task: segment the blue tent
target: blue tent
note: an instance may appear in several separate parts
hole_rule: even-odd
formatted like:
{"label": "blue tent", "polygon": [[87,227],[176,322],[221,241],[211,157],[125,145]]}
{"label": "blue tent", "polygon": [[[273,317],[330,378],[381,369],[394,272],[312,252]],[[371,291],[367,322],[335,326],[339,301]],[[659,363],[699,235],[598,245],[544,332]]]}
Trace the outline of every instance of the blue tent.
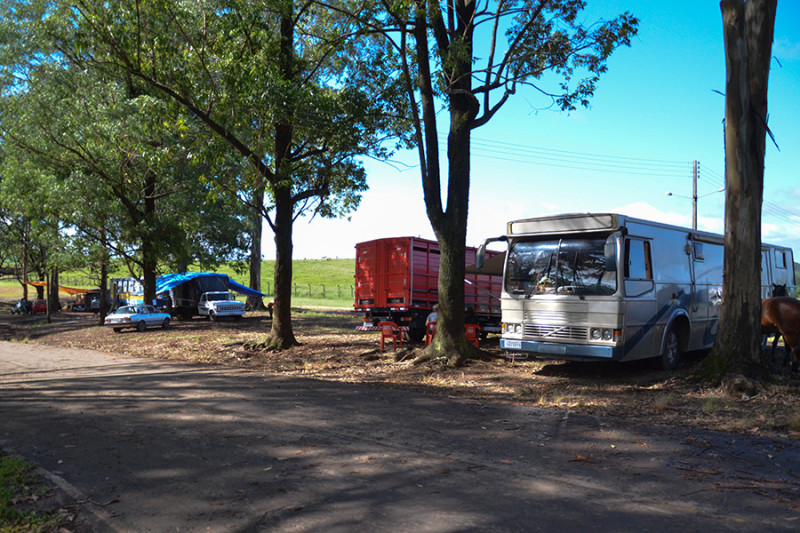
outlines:
{"label": "blue tent", "polygon": [[233,281],[229,276],[224,274],[203,272],[197,273],[178,273],[166,274],[158,277],[156,281],[156,293],[161,294],[181,285],[186,282],[198,278],[209,278],[208,282],[216,282],[222,285],[227,289],[248,296],[265,297],[267,296],[246,286]]}

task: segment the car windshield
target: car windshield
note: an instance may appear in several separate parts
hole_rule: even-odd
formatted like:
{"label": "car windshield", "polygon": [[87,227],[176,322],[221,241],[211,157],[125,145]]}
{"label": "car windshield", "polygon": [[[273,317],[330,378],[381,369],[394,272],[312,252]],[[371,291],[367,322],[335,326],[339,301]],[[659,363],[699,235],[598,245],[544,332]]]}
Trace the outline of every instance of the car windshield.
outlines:
{"label": "car windshield", "polygon": [[616,275],[605,270],[604,248],[605,238],[588,239],[584,238],[566,238],[558,239],[519,241],[513,244],[508,253],[505,284],[508,292],[512,294],[522,294],[528,297],[533,295],[546,294],[576,295],[582,297],[586,295],[609,295],[616,292]]}
{"label": "car windshield", "polygon": [[208,296],[208,300],[211,301],[216,301],[229,300],[231,296],[227,293],[223,292],[217,292],[215,293],[209,293]]}

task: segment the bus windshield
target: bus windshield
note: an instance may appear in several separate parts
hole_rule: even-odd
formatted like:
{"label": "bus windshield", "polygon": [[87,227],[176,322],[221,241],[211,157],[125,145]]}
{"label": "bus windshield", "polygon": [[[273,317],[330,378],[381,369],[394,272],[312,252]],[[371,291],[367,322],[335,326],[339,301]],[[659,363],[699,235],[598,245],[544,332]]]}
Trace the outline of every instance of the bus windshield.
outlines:
{"label": "bus windshield", "polygon": [[508,255],[505,282],[506,290],[512,294],[521,294],[526,297],[542,294],[576,295],[582,298],[587,295],[608,295],[616,293],[617,285],[615,272],[606,271],[604,253],[605,238],[564,238],[545,240],[524,240],[513,243],[509,250]]}

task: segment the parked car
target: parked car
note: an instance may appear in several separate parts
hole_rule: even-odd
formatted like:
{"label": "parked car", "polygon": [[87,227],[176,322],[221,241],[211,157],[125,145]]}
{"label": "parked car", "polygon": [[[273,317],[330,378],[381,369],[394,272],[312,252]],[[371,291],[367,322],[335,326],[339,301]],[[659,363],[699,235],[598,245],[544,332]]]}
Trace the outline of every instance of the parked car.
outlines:
{"label": "parked car", "polygon": [[31,313],[47,313],[47,301],[43,299],[38,299],[31,302]]}
{"label": "parked car", "polygon": [[105,318],[104,324],[112,327],[114,331],[118,333],[125,328],[134,328],[141,332],[145,331],[146,327],[151,326],[160,326],[165,329],[169,328],[170,320],[170,315],[159,311],[151,305],[132,305],[122,307]]}

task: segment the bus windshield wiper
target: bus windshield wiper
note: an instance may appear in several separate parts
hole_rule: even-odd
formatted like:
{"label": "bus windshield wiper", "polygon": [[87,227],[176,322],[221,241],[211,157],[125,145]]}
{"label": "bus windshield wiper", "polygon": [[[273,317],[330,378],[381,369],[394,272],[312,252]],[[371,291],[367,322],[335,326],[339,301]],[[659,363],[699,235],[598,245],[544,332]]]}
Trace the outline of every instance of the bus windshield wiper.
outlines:
{"label": "bus windshield wiper", "polygon": [[583,286],[582,281],[579,281],[578,276],[578,255],[577,250],[575,254],[575,259],[573,267],[573,283],[575,290],[578,295],[580,300],[586,299],[583,293]]}

